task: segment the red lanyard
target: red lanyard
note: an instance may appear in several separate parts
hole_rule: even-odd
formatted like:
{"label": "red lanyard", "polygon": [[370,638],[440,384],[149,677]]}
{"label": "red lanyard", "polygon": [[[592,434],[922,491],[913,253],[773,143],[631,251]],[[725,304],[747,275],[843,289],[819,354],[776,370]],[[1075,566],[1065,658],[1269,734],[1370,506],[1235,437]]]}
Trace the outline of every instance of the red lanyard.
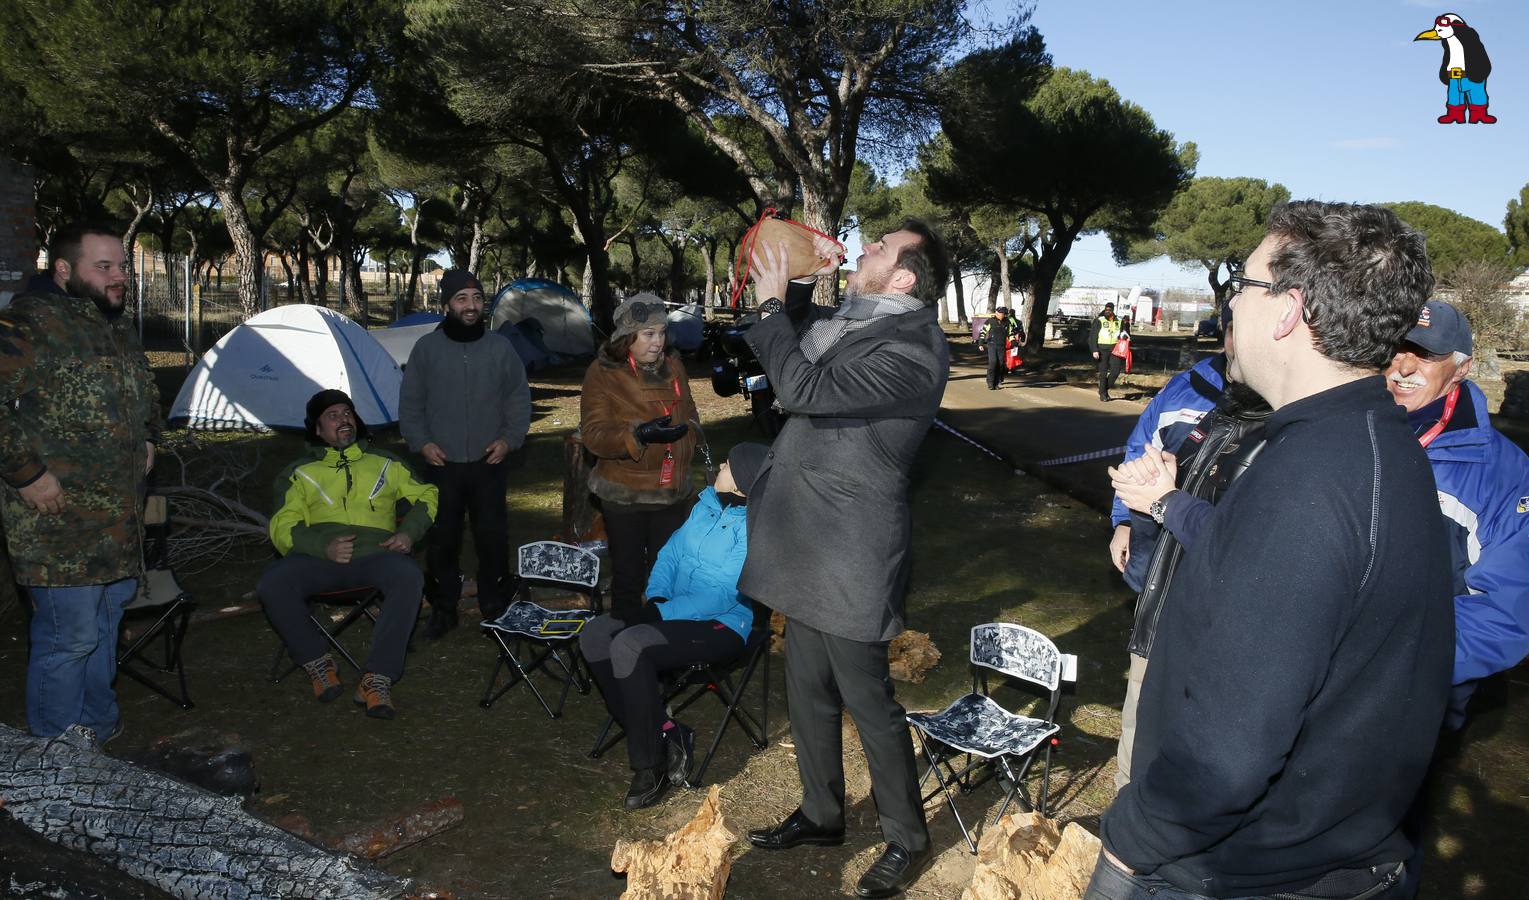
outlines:
{"label": "red lanyard", "polygon": [[1441,417],[1429,430],[1419,437],[1419,442],[1422,447],[1426,448],[1443,432],[1453,415],[1460,391],[1459,385],[1455,385],[1447,396]]}
{"label": "red lanyard", "polygon": [[[659,486],[669,486],[674,480],[674,460],[672,450],[673,444],[668,444],[665,448],[665,455],[660,467],[659,476]],[[662,410],[665,417],[672,416],[673,412],[678,406],[682,398],[681,389],[677,375],[672,383],[676,399],[674,404],[665,410],[661,401],[656,401]],[[635,376],[640,380],[635,362],[629,353],[628,362]]]}

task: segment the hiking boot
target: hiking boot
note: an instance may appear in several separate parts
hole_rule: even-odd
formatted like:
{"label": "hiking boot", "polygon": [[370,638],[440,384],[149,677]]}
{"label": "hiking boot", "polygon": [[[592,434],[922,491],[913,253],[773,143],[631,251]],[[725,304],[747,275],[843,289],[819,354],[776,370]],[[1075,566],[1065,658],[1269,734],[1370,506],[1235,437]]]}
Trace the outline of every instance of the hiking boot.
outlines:
{"label": "hiking boot", "polygon": [[302,665],[311,678],[315,696],[319,702],[326,703],[333,701],[342,693],[343,687],[332,655],[327,654]]}
{"label": "hiking boot", "polygon": [[431,615],[424,632],[425,638],[430,641],[438,640],[458,625],[458,616],[455,610],[447,610],[443,608],[436,607],[431,610]]}
{"label": "hiking boot", "polygon": [[659,802],[669,787],[669,777],[664,765],[649,769],[637,770],[624,800],[625,809],[636,810],[652,806]]}
{"label": "hiking boot", "polygon": [[391,700],[391,691],[392,679],[375,673],[368,673],[363,676],[354,697],[354,702],[358,705],[364,706],[368,717],[383,719],[392,719],[395,715],[395,709]]}
{"label": "hiking boot", "polygon": [[671,729],[664,732],[669,780],[673,785],[688,786],[688,776],[693,760],[695,737],[693,730],[676,721]]}

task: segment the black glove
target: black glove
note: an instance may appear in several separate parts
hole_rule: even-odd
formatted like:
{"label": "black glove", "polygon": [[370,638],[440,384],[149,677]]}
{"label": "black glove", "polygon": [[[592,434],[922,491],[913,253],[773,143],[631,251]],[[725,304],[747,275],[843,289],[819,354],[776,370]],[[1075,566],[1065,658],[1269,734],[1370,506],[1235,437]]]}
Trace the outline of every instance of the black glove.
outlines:
{"label": "black glove", "polygon": [[671,418],[669,414],[640,424],[635,427],[635,435],[638,441],[646,445],[674,443],[686,435],[688,431],[688,424],[682,423],[677,425],[671,424]]}

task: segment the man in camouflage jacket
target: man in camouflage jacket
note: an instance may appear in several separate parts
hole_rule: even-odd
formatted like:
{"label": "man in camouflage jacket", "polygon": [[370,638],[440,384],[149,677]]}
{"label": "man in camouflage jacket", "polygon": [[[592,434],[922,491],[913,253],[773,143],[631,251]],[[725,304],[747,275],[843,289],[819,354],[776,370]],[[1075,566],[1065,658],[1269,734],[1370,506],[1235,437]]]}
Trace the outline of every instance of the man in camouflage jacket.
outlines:
{"label": "man in camouflage jacket", "polygon": [[158,428],[158,402],[148,363],[124,309],[129,264],[119,235],[104,227],[80,224],[63,228],[50,245],[49,268],[0,314],[0,497],[6,539],[17,581],[26,587],[33,607],[26,692],[28,724],[34,734],[53,737],[73,723],[94,729],[104,740],[116,735],[121,723],[113,688],[117,635],[123,609],[135,596],[141,564],[142,506]]}

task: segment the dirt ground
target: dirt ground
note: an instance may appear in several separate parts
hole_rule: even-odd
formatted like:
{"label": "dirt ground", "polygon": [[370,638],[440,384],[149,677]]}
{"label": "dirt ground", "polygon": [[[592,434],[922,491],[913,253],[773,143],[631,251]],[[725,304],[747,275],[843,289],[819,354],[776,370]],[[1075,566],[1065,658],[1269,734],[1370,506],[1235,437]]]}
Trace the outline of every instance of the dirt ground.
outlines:
{"label": "dirt ground", "polygon": [[[195,709],[185,712],[126,679],[119,686],[127,731],[110,749],[121,757],[142,753],[157,738],[240,743],[252,752],[261,783],[248,808],[269,819],[300,813],[321,836],[339,834],[448,795],[462,799],[465,824],[382,862],[385,868],[466,898],[617,897],[625,884],[607,868],[616,838],[658,838],[691,817],[701,793],[682,789],[651,810],[625,813],[620,802],[630,776],[621,747],[597,760],[586,755],[605,714],[597,695],[571,695],[563,718],[552,722],[520,687],[486,710],[477,704],[496,655],[468,610],[462,626],[435,644],[417,639],[395,696],[401,714],[392,722],[369,720],[347,700],[317,705],[300,673],[274,685],[266,677],[278,641],[260,613],[202,617],[186,639],[186,657]],[[1052,636],[1062,650],[1080,656],[1079,682],[1062,701],[1064,726],[1050,785],[1057,815],[1093,828],[1110,799],[1132,597],[1106,562],[1107,522],[1097,511],[1009,471],[967,445],[936,432],[924,443],[913,478],[914,570],[908,605],[910,627],[929,632],[944,656],[924,683],[899,685],[899,696],[910,710],[937,709],[970,687],[966,642],[971,625],[992,620],[1018,621]],[[1425,870],[1426,897],[1518,897],[1529,880],[1523,857],[1501,847],[1529,832],[1529,718],[1521,701],[1529,675],[1521,668],[1484,686],[1463,743],[1447,764],[1433,802],[1439,837]],[[822,897],[848,890],[878,852],[880,839],[860,747],[851,732],[844,740],[850,802],[847,846],[772,854],[752,851],[740,840],[727,895],[731,898]],[[780,656],[767,678],[756,680],[750,703],[768,683],[770,747],[756,752],[736,729],[728,732],[707,779],[721,785],[725,814],[737,830],[770,825],[797,806],[799,790],[787,726]],[[511,478],[511,543],[550,537],[560,526],[563,437],[576,426],[579,371],[568,369],[534,381],[534,430]],[[930,825],[940,856],[909,897],[955,898],[971,877],[973,862],[944,803],[930,803]],[[204,613],[238,605],[250,592],[269,551],[257,546],[184,579]],[[26,634],[18,607],[0,608],[0,721],[22,724]],[[718,459],[737,440],[758,438],[741,399],[712,397],[702,366],[692,380]],[[267,478],[299,449],[295,437],[236,438],[238,445],[263,450],[251,499],[265,503]],[[716,728],[720,705],[706,700],[683,717],[706,742]],[[969,823],[993,811],[1000,794],[991,786],[959,801]],[[171,363],[159,372],[172,392],[181,372]],[[1016,705],[1031,695],[1005,688],[998,698]],[[365,626],[349,635],[352,650],[364,652]],[[976,354],[958,345],[957,366],[971,367]]]}

